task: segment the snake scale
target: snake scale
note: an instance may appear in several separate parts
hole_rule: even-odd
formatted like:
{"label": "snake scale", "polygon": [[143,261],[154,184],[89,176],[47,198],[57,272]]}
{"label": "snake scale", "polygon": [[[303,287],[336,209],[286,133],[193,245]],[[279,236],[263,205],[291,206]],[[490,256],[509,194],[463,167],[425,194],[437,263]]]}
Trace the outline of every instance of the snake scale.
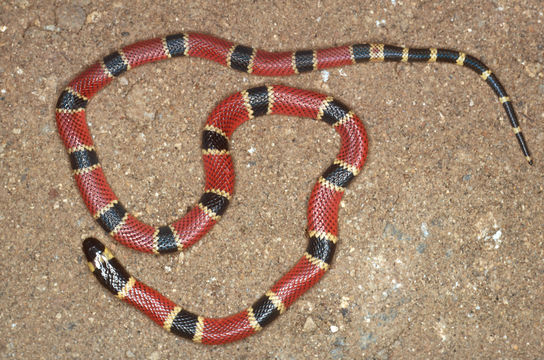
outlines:
{"label": "snake scale", "polygon": [[82,244],[90,269],[101,283],[116,296],[139,309],[161,327],[177,335],[205,344],[221,344],[241,339],[259,331],[287,309],[293,302],[318,281],[330,267],[338,238],[338,208],[346,187],[362,168],[369,148],[366,133],[360,118],[344,104],[327,95],[280,85],[261,86],[236,93],[223,100],[211,113],[203,129],[202,148],[205,176],[204,192],[197,204],[180,219],[169,225],[156,227],[142,223],[125,209],[110,187],[102,170],[86,120],[86,104],[97,92],[126,71],[144,64],[173,57],[190,56],[208,59],[236,70],[262,76],[284,76],[364,62],[445,62],[468,67],[477,73],[493,90],[504,109],[526,160],[532,162],[511,101],[495,74],[478,59],[462,52],[438,48],[413,49],[382,44],[357,44],[323,49],[288,52],[270,52],[249,47],[200,33],[184,33],[137,42],[112,53],[92,65],[72,80],[60,95],[56,108],[56,119],[59,132],[68,153],[76,182],[85,203],[92,215],[105,231],[122,244],[142,252],[165,253],[184,250],[200,239],[224,214],[234,191],[234,167],[229,151],[229,139],[238,126],[252,118],[268,114],[280,114],[321,120],[332,126],[341,137],[340,150],[334,161],[317,180],[309,199],[307,232],[309,243],[304,253],[292,268],[252,305],[236,314],[221,318],[207,318],[188,311],[130,275],[104,245],[94,238],[88,238]]}

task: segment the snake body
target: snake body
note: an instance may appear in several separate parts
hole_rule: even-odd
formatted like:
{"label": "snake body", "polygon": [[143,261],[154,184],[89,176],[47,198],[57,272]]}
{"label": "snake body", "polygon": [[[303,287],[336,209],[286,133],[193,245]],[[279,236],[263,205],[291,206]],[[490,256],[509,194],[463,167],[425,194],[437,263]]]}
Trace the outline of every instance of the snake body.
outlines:
{"label": "snake body", "polygon": [[189,312],[130,275],[103,244],[92,237],[84,241],[83,248],[91,270],[102,284],[119,298],[135,306],[168,331],[201,343],[220,344],[241,339],[260,330],[288,308],[294,301],[318,281],[329,268],[334,252],[338,233],[337,224],[339,203],[348,184],[359,172],[365,161],[368,147],[366,133],[361,121],[347,106],[327,95],[280,85],[262,86],[237,93],[224,100],[213,110],[204,127],[202,145],[205,176],[204,193],[194,207],[183,217],[172,224],[158,227],[142,223],[121,204],[106,180],[86,121],[85,110],[87,103],[98,91],[124,72],[140,65],[172,57],[189,56],[205,58],[239,71],[266,76],[283,76],[363,62],[398,61],[407,62],[446,62],[468,67],[476,72],[493,90],[504,108],[525,158],[532,165],[531,158],[511,101],[495,74],[479,60],[462,52],[444,49],[412,49],[382,44],[357,44],[318,50],[306,50],[291,52],[267,52],[199,33],[187,33],[167,36],[135,43],[104,57],[72,80],[60,96],[56,108],[57,127],[69,155],[75,179],[85,203],[92,215],[106,232],[122,244],[142,252],[163,253],[184,250],[200,239],[222,216],[234,192],[234,167],[229,151],[229,139],[236,128],[247,120],[267,114],[279,114],[312,118],[324,121],[333,127],[341,137],[340,151],[334,161],[316,182],[309,200],[307,234],[310,240],[307,249],[297,263],[253,305],[234,315],[222,318],[207,318]]}

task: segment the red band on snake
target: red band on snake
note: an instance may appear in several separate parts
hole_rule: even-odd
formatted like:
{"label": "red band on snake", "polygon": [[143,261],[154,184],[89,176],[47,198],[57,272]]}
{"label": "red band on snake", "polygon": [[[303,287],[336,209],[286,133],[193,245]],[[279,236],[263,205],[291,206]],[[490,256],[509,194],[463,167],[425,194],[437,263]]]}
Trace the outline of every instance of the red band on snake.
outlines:
{"label": "red band on snake", "polygon": [[120,298],[137,307],[162,327],[181,336],[207,344],[219,344],[241,339],[258,331],[281,313],[321,278],[331,263],[337,239],[337,216],[340,200],[346,187],[363,166],[367,153],[367,140],[364,128],[359,118],[342,103],[326,95],[279,85],[263,86],[236,93],[221,102],[213,111],[204,127],[202,147],[205,173],[204,193],[196,205],[183,217],[170,225],[156,227],[142,223],[125,209],[109,186],[101,167],[85,118],[85,108],[89,100],[115,77],[130,69],[147,63],[172,57],[189,56],[205,58],[240,71],[264,76],[283,76],[368,61],[447,62],[469,67],[480,75],[494,91],[505,110],[526,161],[532,162],[511,101],[497,77],[479,60],[465,53],[443,49],[411,49],[381,44],[358,44],[319,50],[306,50],[291,52],[269,52],[239,45],[207,35],[192,33],[174,35],[135,43],[105,57],[71,81],[58,100],[56,114],[58,129],[69,155],[77,185],[90,212],[107,233],[124,245],[143,252],[163,253],[186,249],[200,239],[222,216],[234,191],[234,171],[229,149],[229,139],[236,128],[251,118],[267,114],[279,114],[313,118],[327,122],[341,135],[341,147],[335,161],[316,182],[310,198],[308,210],[308,227],[309,245],[300,260],[268,292],[249,308],[232,316],[216,319],[194,315],[132,277],[98,240],[90,238],[84,242],[84,249],[92,271],[103,285]]}

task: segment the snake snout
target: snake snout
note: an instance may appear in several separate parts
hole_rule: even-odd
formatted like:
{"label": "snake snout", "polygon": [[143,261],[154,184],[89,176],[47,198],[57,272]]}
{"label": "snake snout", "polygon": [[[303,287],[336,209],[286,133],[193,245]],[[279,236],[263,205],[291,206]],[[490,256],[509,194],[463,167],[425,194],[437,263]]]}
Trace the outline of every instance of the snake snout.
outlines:
{"label": "snake snout", "polygon": [[83,251],[84,252],[88,262],[93,262],[96,257],[102,254],[105,250],[105,246],[98,240],[94,238],[90,237],[84,240],[82,245]]}

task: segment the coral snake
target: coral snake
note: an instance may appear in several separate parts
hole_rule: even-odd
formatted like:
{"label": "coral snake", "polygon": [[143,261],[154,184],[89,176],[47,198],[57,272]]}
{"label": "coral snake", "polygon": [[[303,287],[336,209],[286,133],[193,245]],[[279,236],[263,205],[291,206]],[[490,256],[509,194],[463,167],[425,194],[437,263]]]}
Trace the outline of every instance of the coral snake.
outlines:
{"label": "coral snake", "polygon": [[68,152],[76,182],[85,203],[92,215],[105,231],[122,244],[142,252],[163,253],[184,250],[201,238],[223,215],[233,194],[234,186],[233,162],[229,152],[229,139],[237,127],[249,119],[266,114],[279,114],[312,118],[326,122],[338,132],[341,138],[340,150],[335,160],[318,179],[309,198],[307,234],[310,242],[298,262],[252,305],[236,314],[221,318],[208,318],[191,313],[130,275],[103,244],[91,237],[83,241],[83,248],[91,270],[101,283],[117,297],[134,306],[168,331],[194,341],[209,344],[221,344],[241,339],[259,331],[287,309],[292,303],[319,280],[329,268],[337,241],[337,217],[340,201],[347,185],[361,170],[367,154],[367,136],[361,120],[342,103],[326,95],[280,85],[262,86],[239,92],[225,99],[213,110],[204,127],[202,145],[205,176],[204,192],[197,204],[180,219],[169,225],[157,227],[142,223],[125,209],[111,189],[102,170],[86,120],[85,109],[88,102],[98,91],[124,72],[143,64],[173,57],[188,56],[205,58],[236,70],[262,76],[284,76],[363,62],[397,61],[402,62],[446,62],[468,67],[476,72],[493,90],[504,108],[526,160],[532,162],[511,101],[495,74],[479,60],[462,52],[436,48],[412,49],[381,44],[357,44],[324,49],[287,52],[269,52],[237,44],[211,36],[197,33],[184,33],[138,42],[110,54],[92,65],[70,82],[60,96],[56,108],[58,130]]}

